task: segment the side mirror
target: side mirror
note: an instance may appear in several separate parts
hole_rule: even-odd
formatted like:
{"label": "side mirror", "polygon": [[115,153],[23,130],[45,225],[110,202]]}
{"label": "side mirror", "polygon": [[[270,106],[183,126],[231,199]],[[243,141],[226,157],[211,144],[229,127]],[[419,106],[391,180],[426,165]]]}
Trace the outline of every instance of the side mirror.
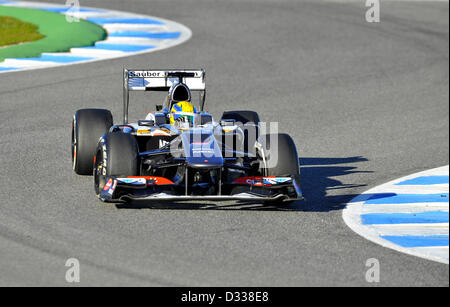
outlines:
{"label": "side mirror", "polygon": [[141,126],[153,126],[155,125],[155,121],[153,120],[138,120],[138,125]]}
{"label": "side mirror", "polygon": [[236,121],[233,119],[223,119],[220,121],[220,125],[223,126],[234,126]]}
{"label": "side mirror", "polygon": [[156,111],[161,111],[163,109],[163,105],[156,105]]}

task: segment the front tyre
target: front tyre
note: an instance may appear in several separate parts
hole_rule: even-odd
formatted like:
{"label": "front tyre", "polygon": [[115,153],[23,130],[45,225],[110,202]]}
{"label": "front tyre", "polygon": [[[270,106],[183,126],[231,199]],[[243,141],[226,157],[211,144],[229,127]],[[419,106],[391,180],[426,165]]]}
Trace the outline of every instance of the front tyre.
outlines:
{"label": "front tyre", "polygon": [[[257,149],[260,160],[260,172],[262,176],[292,177],[298,185],[300,182],[300,173],[298,153],[296,146],[292,138],[287,134],[271,134],[260,136],[257,143]],[[297,198],[297,193],[293,187],[289,187],[285,192],[290,198]],[[271,204],[272,202],[268,200],[267,204]]]}
{"label": "front tyre", "polygon": [[101,138],[98,144],[94,162],[94,188],[97,195],[98,196],[106,183],[107,177],[112,176],[120,177],[135,176],[139,176],[139,150],[137,142],[134,136],[126,133],[118,132],[109,132]]}

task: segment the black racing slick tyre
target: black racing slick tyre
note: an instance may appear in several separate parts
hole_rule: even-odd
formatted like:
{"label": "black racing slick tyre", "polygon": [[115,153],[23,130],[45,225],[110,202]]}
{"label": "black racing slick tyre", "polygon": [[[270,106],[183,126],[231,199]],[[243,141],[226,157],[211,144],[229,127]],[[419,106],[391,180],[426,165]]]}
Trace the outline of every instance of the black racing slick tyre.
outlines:
{"label": "black racing slick tyre", "polygon": [[139,176],[139,151],[138,144],[134,136],[130,134],[119,132],[109,132],[101,138],[98,144],[95,158],[94,169],[94,186],[96,194],[99,195],[106,182],[107,177],[112,176],[120,177],[135,176]]}
{"label": "black racing slick tyre", "polygon": [[111,113],[109,110],[101,109],[80,109],[74,114],[72,125],[72,165],[75,172],[80,175],[92,175],[93,171],[93,162],[99,138],[103,135],[108,132],[113,123],[113,118]]}
{"label": "black racing slick tyre", "polygon": [[[261,160],[260,163],[260,171],[262,176],[275,176],[279,177],[288,176],[292,176],[299,184],[300,180],[300,173],[298,153],[296,146],[292,138],[287,134],[271,134],[260,136],[257,144],[259,156]],[[289,197],[295,198],[297,193],[293,190],[287,192]]]}
{"label": "black racing slick tyre", "polygon": [[221,120],[225,121],[228,120],[234,120],[236,124],[242,128],[244,135],[244,143],[242,147],[237,149],[243,150],[241,151],[252,153],[250,154],[255,154],[254,145],[257,140],[259,136],[260,130],[260,118],[257,112],[253,111],[243,110],[238,111],[227,111],[223,113]]}
{"label": "black racing slick tyre", "polygon": [[222,116],[222,120],[224,120],[231,119],[243,124],[251,123],[258,124],[260,123],[260,119],[258,113],[254,111],[225,111]]}
{"label": "black racing slick tyre", "polygon": [[288,134],[270,134],[268,135],[262,135],[259,139],[258,143],[260,144],[259,152],[261,157],[263,160],[263,166],[261,170],[265,176],[280,176],[299,175],[299,162],[297,149],[293,140]]}

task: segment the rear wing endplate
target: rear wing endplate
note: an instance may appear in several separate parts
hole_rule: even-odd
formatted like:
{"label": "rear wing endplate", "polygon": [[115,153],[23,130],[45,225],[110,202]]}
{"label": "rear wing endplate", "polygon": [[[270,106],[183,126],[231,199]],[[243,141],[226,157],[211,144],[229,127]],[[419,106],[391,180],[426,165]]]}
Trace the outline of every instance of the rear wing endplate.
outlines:
{"label": "rear wing endplate", "polygon": [[129,91],[164,91],[168,92],[172,86],[180,82],[186,84],[191,91],[200,91],[200,109],[203,110],[205,99],[206,86],[205,81],[205,73],[204,69],[163,70],[154,69],[148,70],[138,70],[124,69],[124,77],[123,81],[124,89],[123,101],[124,105],[124,109],[123,120],[126,125],[128,121]]}

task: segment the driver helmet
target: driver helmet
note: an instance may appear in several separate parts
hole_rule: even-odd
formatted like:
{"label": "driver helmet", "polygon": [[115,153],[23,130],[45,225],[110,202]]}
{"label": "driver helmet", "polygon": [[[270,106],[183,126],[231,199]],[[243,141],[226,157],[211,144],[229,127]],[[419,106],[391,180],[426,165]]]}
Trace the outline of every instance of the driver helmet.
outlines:
{"label": "driver helmet", "polygon": [[172,125],[177,125],[183,128],[193,127],[194,121],[194,117],[197,112],[196,108],[189,102],[187,101],[181,101],[174,104],[173,105],[171,110],[170,123]]}

